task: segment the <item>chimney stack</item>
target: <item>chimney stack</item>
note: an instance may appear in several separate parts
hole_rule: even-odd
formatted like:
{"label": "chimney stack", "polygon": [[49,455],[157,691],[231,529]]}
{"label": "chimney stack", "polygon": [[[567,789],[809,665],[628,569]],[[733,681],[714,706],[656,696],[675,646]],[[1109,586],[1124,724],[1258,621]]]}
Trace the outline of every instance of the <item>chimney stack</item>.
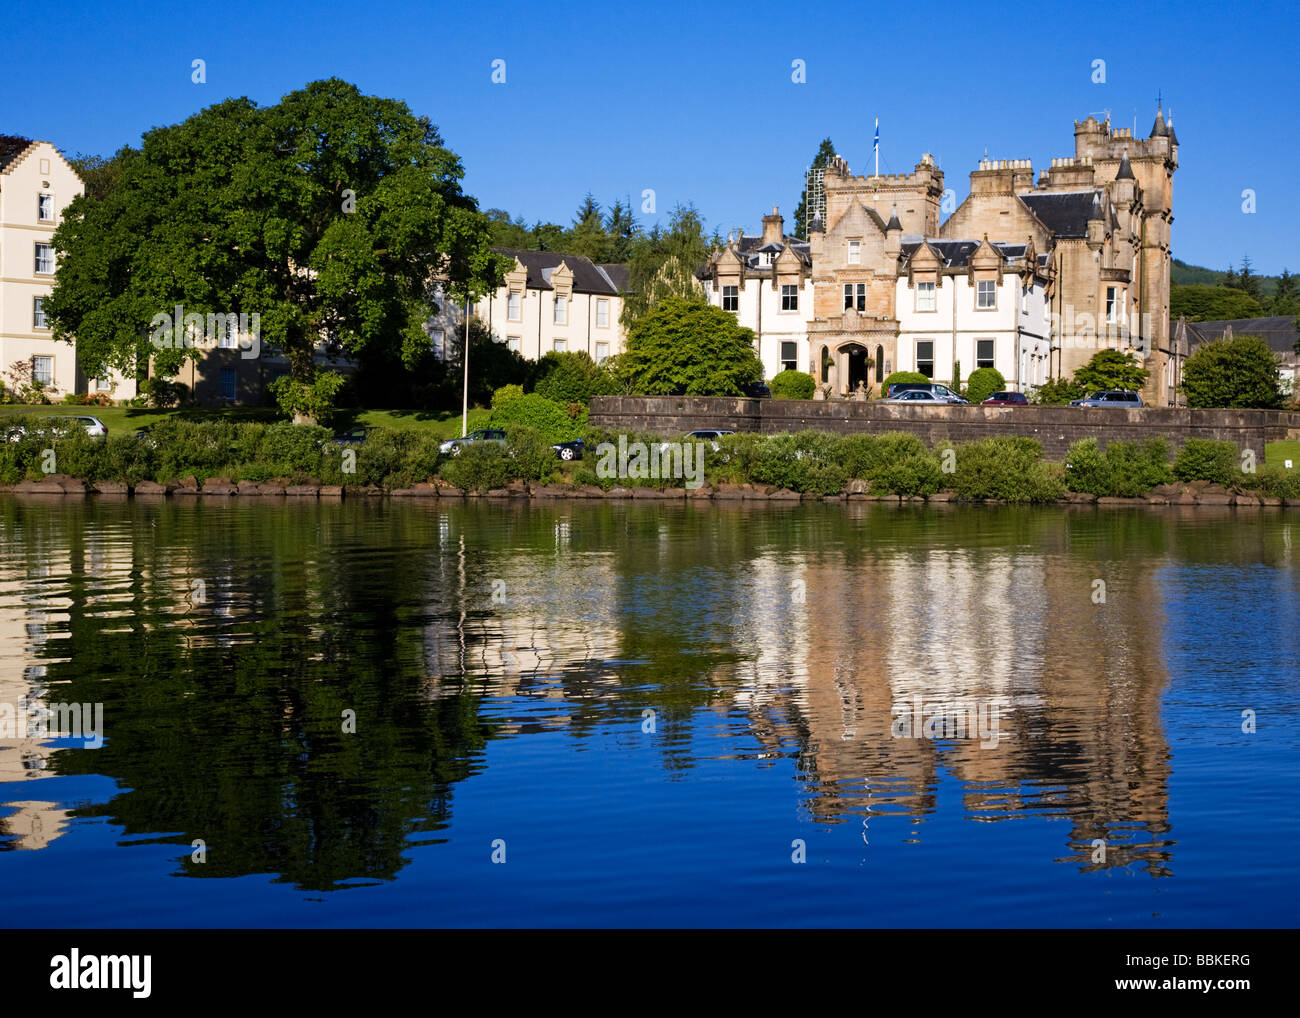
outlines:
{"label": "chimney stack", "polygon": [[783,242],[783,219],[780,214],[777,206],[773,206],[772,213],[763,217],[762,222],[763,227],[762,238],[762,244]]}

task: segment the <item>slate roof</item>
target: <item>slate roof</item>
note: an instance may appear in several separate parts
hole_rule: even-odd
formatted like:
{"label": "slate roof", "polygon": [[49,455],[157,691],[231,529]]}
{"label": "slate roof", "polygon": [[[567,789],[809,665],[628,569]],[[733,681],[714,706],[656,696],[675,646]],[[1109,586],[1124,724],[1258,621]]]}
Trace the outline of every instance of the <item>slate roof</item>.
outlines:
{"label": "slate roof", "polygon": [[1094,199],[1102,193],[1094,189],[1083,191],[1026,193],[1018,196],[1031,212],[1059,238],[1081,238],[1087,236],[1087,223],[1093,214]]}
{"label": "slate roof", "polygon": [[33,144],[33,140],[19,136],[0,135],[0,173],[8,169],[9,165],[29,147]]}
{"label": "slate roof", "polygon": [[1209,322],[1187,322],[1188,346],[1193,349],[1202,344],[1222,339],[1227,328],[1231,327],[1233,336],[1250,335],[1260,335],[1274,352],[1295,356],[1295,343],[1300,337],[1297,333],[1295,316],[1274,316]]}
{"label": "slate roof", "polygon": [[627,293],[630,289],[630,265],[618,263],[602,263],[597,266],[620,292]]}
{"label": "slate roof", "polygon": [[735,244],[736,249],[746,264],[746,270],[765,270],[768,266],[761,264],[760,253],[771,253],[774,259],[788,246],[800,259],[803,264],[811,266],[810,244],[789,236],[785,236],[782,243],[771,242],[764,244],[761,236],[748,236],[742,235]]}
{"label": "slate roof", "polygon": [[551,290],[550,275],[563,262],[572,270],[574,278],[573,287],[575,292],[617,296],[624,290],[609,269],[621,269],[624,287],[626,283],[627,266],[598,266],[587,257],[559,252],[500,248],[493,248],[496,253],[518,259],[525,267],[527,274],[527,287],[531,289]]}
{"label": "slate roof", "polygon": [[[931,238],[924,241],[938,251],[943,260],[943,268],[956,268],[968,265],[971,257],[983,242],[976,240],[956,240]],[[1027,245],[998,242],[992,242],[992,246],[1000,252],[1006,261],[1023,258]],[[905,261],[909,261],[923,241],[915,235],[905,235],[899,249]]]}

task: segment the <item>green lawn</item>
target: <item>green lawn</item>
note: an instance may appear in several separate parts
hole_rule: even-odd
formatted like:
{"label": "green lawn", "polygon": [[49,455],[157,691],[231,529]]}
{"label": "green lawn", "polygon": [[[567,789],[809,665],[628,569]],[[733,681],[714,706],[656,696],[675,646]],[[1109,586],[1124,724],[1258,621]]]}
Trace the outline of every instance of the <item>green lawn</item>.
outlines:
{"label": "green lawn", "polygon": [[1267,445],[1265,451],[1265,461],[1267,465],[1282,467],[1285,460],[1292,460],[1292,470],[1300,470],[1300,441],[1293,440],[1271,443]]}
{"label": "green lawn", "polygon": [[[224,419],[271,422],[281,418],[274,408],[195,409],[158,410],[123,407],[86,407],[67,405],[34,406],[16,405],[2,405],[0,414],[51,415],[79,414],[98,417],[108,428],[111,435],[131,434],[160,420],[176,416],[191,420]],[[341,411],[333,425],[338,430],[344,430],[358,423],[385,428],[428,431],[440,438],[459,437],[462,419],[460,412],[435,413],[415,410]],[[469,412],[469,430],[487,426],[490,410],[483,408],[474,408]]]}

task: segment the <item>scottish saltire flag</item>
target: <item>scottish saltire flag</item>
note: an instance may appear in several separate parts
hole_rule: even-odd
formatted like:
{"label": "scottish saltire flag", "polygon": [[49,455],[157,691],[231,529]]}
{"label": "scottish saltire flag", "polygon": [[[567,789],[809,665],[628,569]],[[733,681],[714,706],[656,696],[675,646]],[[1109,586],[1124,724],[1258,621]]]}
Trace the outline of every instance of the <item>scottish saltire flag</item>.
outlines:
{"label": "scottish saltire flag", "polygon": [[875,120],[875,130],[873,150],[878,153],[879,139],[879,122],[878,117]]}

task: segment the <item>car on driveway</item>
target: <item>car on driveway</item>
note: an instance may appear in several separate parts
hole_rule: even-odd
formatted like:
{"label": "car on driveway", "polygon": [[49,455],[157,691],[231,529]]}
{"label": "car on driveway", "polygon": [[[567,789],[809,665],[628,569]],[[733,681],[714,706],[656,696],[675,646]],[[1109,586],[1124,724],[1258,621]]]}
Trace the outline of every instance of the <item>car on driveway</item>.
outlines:
{"label": "car on driveway", "polygon": [[[64,423],[74,423],[83,427],[89,436],[95,438],[107,438],[108,428],[99,418],[89,415],[57,414],[59,415],[42,415],[42,419]],[[18,442],[27,431],[23,426],[19,425],[8,429],[8,437],[11,442]]]}
{"label": "car on driveway", "polygon": [[936,393],[923,389],[909,389],[887,398],[881,402],[912,405],[952,405],[956,401],[953,397]]}
{"label": "car on driveway", "polygon": [[1028,399],[1024,393],[1011,391],[994,392],[989,398],[983,400],[981,405],[994,406],[1019,406],[1028,405]]}
{"label": "car on driveway", "polygon": [[950,403],[963,403],[967,402],[961,395],[942,383],[891,383],[886,394],[886,399],[892,399],[908,391],[920,391],[944,398]]}
{"label": "car on driveway", "polygon": [[466,446],[478,443],[494,443],[503,447],[506,445],[506,434],[504,430],[496,429],[478,429],[463,437],[455,438],[443,442],[440,446],[440,453],[453,456],[459,455],[461,449]]}
{"label": "car on driveway", "polygon": [[363,444],[374,430],[375,426],[357,425],[333,436],[333,442],[342,445],[354,445]]}
{"label": "car on driveway", "polygon": [[556,452],[559,459],[566,461],[582,460],[584,445],[582,438],[571,441],[556,443],[550,447]]}
{"label": "car on driveway", "polygon": [[1091,407],[1126,408],[1140,408],[1144,405],[1138,392],[1127,390],[1106,390],[1095,392],[1086,398],[1072,401],[1070,405],[1074,406]]}

